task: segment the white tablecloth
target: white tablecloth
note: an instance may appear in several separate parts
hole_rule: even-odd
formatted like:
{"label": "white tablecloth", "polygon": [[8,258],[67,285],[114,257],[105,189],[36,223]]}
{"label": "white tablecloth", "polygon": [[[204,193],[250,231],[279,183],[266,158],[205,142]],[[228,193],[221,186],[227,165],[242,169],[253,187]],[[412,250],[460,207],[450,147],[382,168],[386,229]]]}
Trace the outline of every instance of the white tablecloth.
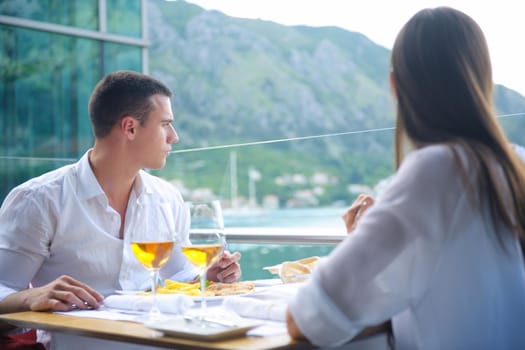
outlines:
{"label": "white tablecloth", "polygon": [[[287,334],[286,324],[284,318],[288,300],[294,296],[301,284],[283,284],[278,280],[261,280],[256,282],[255,291],[242,296],[231,296],[208,303],[206,315],[214,315],[226,319],[233,317],[241,317],[247,319],[262,321],[262,325],[247,332],[249,336],[271,336]],[[142,315],[146,312],[139,309],[150,309],[132,299],[126,303],[125,297],[130,296],[119,296],[119,298],[106,298],[106,306],[98,310],[81,310],[62,313],[73,316],[84,317],[92,317],[106,319],[136,321],[137,315]],[[201,306],[199,302],[192,302],[191,298],[186,299],[181,295],[171,299],[174,305],[163,305],[171,301],[167,298],[162,298],[166,295],[159,295],[164,312],[170,311],[177,313],[181,312],[194,315],[198,314]],[[350,343],[336,349],[361,350],[379,350],[388,349],[386,335],[379,335],[370,338]],[[109,303],[112,307],[106,307]],[[190,305],[186,304],[189,299]],[[172,294],[166,297],[173,297]]]}

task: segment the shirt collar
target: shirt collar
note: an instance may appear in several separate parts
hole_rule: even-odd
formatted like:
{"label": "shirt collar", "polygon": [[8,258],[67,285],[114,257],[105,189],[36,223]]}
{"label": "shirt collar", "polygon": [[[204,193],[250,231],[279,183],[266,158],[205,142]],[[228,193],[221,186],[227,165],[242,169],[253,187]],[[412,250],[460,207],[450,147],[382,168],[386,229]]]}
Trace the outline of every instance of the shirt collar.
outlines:
{"label": "shirt collar", "polygon": [[133,191],[134,191],[137,198],[140,198],[141,194],[151,194],[154,192],[149,182],[148,181],[148,175],[144,170],[140,170],[135,179],[135,181],[133,187]]}
{"label": "shirt collar", "polygon": [[94,174],[89,161],[89,154],[92,149],[90,149],[84,154],[77,164],[77,175],[78,173],[77,181],[78,195],[80,199],[87,199],[99,196],[104,194],[104,193]]}
{"label": "shirt collar", "polygon": [[[78,183],[78,195],[80,199],[87,199],[96,197],[105,194],[94,174],[89,161],[89,154],[92,149],[89,149],[77,163]],[[152,194],[153,190],[147,180],[148,174],[142,170],[137,175],[132,190],[134,193],[136,198],[140,198],[141,194],[145,193],[148,194]]]}

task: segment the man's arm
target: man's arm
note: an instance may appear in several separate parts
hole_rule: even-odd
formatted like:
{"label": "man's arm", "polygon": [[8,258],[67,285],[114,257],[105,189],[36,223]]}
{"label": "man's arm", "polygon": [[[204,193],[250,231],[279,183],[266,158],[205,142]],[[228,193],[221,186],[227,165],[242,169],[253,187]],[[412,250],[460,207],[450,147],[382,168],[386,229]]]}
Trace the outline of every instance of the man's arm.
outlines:
{"label": "man's arm", "polygon": [[232,254],[227,251],[225,251],[219,260],[208,270],[207,277],[210,280],[227,283],[231,283],[236,281],[240,278],[241,274],[241,270],[240,266],[238,262],[241,256],[240,252],[236,252]]}
{"label": "man's arm", "polygon": [[18,312],[31,310],[35,311],[50,310],[65,311],[75,307],[82,308],[97,307],[104,297],[88,286],[68,276],[62,276],[46,285],[35,288],[27,288],[49,254],[49,248],[54,230],[53,226],[50,222],[50,216],[47,204],[42,204],[38,197],[33,192],[22,189],[15,189],[6,198],[0,210],[0,313]]}
{"label": "man's arm", "polygon": [[30,288],[10,294],[0,301],[0,313],[8,313],[26,311],[44,311],[48,310],[61,311],[68,311],[74,309],[85,309],[98,308],[100,304],[104,299],[102,295],[90,287],[68,276],[62,276],[52,282],[44,286],[35,288]]}

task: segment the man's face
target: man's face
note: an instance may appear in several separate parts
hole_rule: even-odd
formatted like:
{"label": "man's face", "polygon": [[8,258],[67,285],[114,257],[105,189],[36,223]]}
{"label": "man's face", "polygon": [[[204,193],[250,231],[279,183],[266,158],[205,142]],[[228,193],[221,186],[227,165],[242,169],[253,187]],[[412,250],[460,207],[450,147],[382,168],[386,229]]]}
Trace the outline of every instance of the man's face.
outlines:
{"label": "man's face", "polygon": [[172,125],[173,119],[173,115],[169,97],[158,94],[152,96],[151,100],[154,106],[143,126],[139,126],[137,137],[137,152],[143,167],[151,169],[157,169],[161,168],[165,165],[167,157],[171,150],[171,144],[179,141],[178,135]]}

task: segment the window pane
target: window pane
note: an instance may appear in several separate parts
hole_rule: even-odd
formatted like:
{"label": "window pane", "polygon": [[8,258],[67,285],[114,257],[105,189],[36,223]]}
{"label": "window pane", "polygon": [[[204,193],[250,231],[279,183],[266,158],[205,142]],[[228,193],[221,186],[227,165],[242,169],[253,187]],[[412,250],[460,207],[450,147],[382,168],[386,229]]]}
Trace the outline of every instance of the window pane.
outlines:
{"label": "window pane", "polygon": [[[76,159],[92,146],[93,139],[87,107],[91,91],[103,74],[115,70],[126,69],[141,71],[141,49],[133,46],[103,43],[99,41],[49,33],[26,29],[0,25],[0,156],[8,160],[0,171],[0,198],[3,198],[12,187],[31,177],[64,164],[60,159]],[[59,158],[58,163],[50,161],[46,163],[14,160],[14,157],[28,157]],[[106,50],[101,53],[102,46]],[[103,57],[105,61],[103,70]]]}
{"label": "window pane", "polygon": [[97,30],[98,26],[97,15],[98,17],[98,0],[40,0],[36,1],[22,0],[3,0],[0,4],[0,14],[5,15],[24,18],[39,21],[81,28],[86,29]]}
{"label": "window pane", "polygon": [[2,66],[0,76],[3,82],[1,89],[2,106],[0,112],[3,120],[6,124],[3,129],[4,135],[12,142],[2,141],[2,147],[12,155],[25,156],[77,156],[80,149],[84,149],[86,144],[91,143],[89,123],[86,107],[90,91],[100,76],[99,51],[99,45],[96,41],[76,38],[25,29],[0,26],[0,31],[3,44],[1,48]]}
{"label": "window pane", "polygon": [[137,0],[130,1],[128,0],[106,0],[107,24],[107,31],[111,33],[140,38],[142,36],[141,31],[142,26],[141,23],[141,1]]}
{"label": "window pane", "polygon": [[[92,145],[91,127],[87,111],[89,95],[100,76],[100,43],[96,41],[0,25],[1,44],[0,49],[0,155],[12,157],[76,158]],[[8,189],[25,178],[54,163],[48,164],[42,169],[41,164],[15,162],[8,166],[18,168],[3,175],[1,194],[5,194]]]}
{"label": "window pane", "polygon": [[106,74],[118,70],[131,70],[141,72],[142,70],[142,49],[137,47],[120,44],[108,43],[103,43],[104,51],[104,73]]}

